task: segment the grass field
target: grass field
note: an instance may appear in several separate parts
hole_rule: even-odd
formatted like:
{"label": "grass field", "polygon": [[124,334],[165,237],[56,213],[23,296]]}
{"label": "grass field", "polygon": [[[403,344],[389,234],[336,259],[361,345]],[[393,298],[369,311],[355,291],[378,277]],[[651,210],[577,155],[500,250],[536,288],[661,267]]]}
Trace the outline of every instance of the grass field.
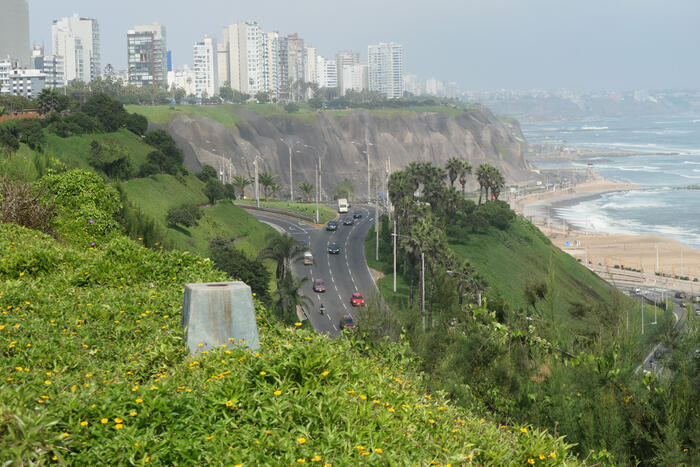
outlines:
{"label": "grass field", "polygon": [[[316,207],[315,203],[293,203],[286,201],[261,201],[259,206],[267,208],[285,211],[313,218],[315,218],[316,212]],[[319,205],[319,211],[320,223],[325,223],[338,217],[337,211],[324,205]],[[237,200],[235,204],[241,204],[254,205],[257,203],[253,200]]]}

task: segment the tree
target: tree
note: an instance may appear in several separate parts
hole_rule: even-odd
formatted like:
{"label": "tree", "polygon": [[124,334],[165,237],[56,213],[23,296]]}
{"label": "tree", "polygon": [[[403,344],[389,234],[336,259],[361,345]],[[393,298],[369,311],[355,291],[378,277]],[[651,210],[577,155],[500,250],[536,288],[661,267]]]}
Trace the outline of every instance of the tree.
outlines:
{"label": "tree", "polygon": [[263,185],[264,189],[265,199],[268,200],[268,190],[276,181],[276,177],[270,173],[264,172],[259,175],[259,183]]}
{"label": "tree", "polygon": [[351,180],[346,178],[336,186],[333,192],[334,199],[346,198],[347,199],[354,199],[354,188]]}
{"label": "tree", "polygon": [[272,192],[272,196],[274,199],[278,199],[278,196],[281,189],[282,188],[280,184],[276,182],[274,182],[270,187],[270,188]]}
{"label": "tree", "polygon": [[181,225],[185,227],[191,227],[196,225],[202,216],[201,209],[194,204],[185,204],[181,206],[171,208],[168,212],[166,218],[167,225],[174,227],[178,225]]}
{"label": "tree", "polygon": [[477,170],[476,175],[477,180],[480,186],[480,192],[478,205],[482,205],[482,195],[485,190],[488,201],[489,177],[489,165],[485,163],[482,163]]}
{"label": "tree", "polygon": [[148,120],[143,116],[139,114],[128,114],[124,120],[124,124],[127,129],[133,133],[137,135],[142,136],[146,134],[148,127]]}
{"label": "tree", "polygon": [[60,93],[56,89],[44,88],[37,98],[37,105],[41,114],[44,115],[54,111],[60,113],[66,110],[70,107],[70,98]]}
{"label": "tree", "polygon": [[303,285],[310,280],[308,276],[304,276],[299,279],[295,279],[291,275],[278,282],[276,306],[280,313],[280,317],[283,322],[289,324],[298,320],[297,311],[297,307],[311,306],[312,302],[310,297],[304,295],[299,292]]}
{"label": "tree", "polygon": [[200,172],[196,175],[199,180],[206,182],[212,179],[217,179],[218,175],[216,169],[209,165],[205,164]]}
{"label": "tree", "polygon": [[284,280],[287,276],[291,275],[291,265],[292,261],[299,259],[302,255],[304,251],[298,241],[292,237],[286,234],[280,235],[276,233],[268,234],[267,241],[267,245],[260,253],[260,259],[271,259],[277,263],[276,277],[278,282]]}
{"label": "tree", "polygon": [[451,186],[454,186],[455,181],[459,175],[463,167],[462,162],[455,157],[451,157],[447,162],[445,167],[448,173],[449,178]]}
{"label": "tree", "polygon": [[269,93],[265,92],[259,92],[255,94],[255,98],[259,104],[265,104],[269,102],[270,98]]}
{"label": "tree", "polygon": [[492,166],[489,166],[488,173],[488,181],[492,196],[493,200],[498,200],[502,190],[505,185],[505,180],[501,172],[496,168]]}
{"label": "tree", "polygon": [[294,102],[290,102],[284,106],[285,111],[288,113],[294,113],[298,112],[300,109],[300,105]]}
{"label": "tree", "polygon": [[251,184],[252,180],[242,175],[237,175],[233,177],[233,185],[239,189],[240,194],[239,199],[245,199],[245,187]]}
{"label": "tree", "polygon": [[225,195],[224,185],[220,180],[216,179],[210,179],[207,183],[204,190],[205,195],[208,199],[211,204],[215,204],[217,200],[223,199]]}
{"label": "tree", "polygon": [[299,189],[304,193],[304,198],[307,202],[311,200],[311,194],[315,187],[311,184],[306,182],[304,182],[299,185]]}
{"label": "tree", "polygon": [[465,161],[466,162],[462,162],[459,172],[459,181],[462,187],[462,196],[466,196],[466,184],[468,180],[467,176],[472,173],[472,167],[470,163]]}
{"label": "tree", "polygon": [[229,102],[233,101],[234,95],[233,90],[230,86],[230,82],[226,81],[220,88],[219,90],[219,94],[222,99]]}
{"label": "tree", "polygon": [[114,132],[123,126],[128,115],[122,104],[118,101],[111,98],[106,94],[97,94],[90,97],[81,107],[81,111],[99,120],[107,132]]}
{"label": "tree", "polygon": [[224,271],[233,279],[240,280],[246,283],[259,298],[264,301],[268,301],[270,297],[269,292],[270,274],[264,263],[258,258],[250,258],[241,250],[235,247],[235,241],[226,241],[220,238],[210,241],[210,249],[211,257],[217,269]]}
{"label": "tree", "polygon": [[233,184],[227,183],[225,184],[224,185],[224,197],[225,199],[234,200],[236,199],[235,192],[235,188]]}
{"label": "tree", "polygon": [[104,145],[93,139],[91,146],[91,150],[89,158],[89,162],[91,166],[102,172],[108,177],[122,180],[130,178],[133,170],[129,152],[124,148],[116,144],[109,143]]}

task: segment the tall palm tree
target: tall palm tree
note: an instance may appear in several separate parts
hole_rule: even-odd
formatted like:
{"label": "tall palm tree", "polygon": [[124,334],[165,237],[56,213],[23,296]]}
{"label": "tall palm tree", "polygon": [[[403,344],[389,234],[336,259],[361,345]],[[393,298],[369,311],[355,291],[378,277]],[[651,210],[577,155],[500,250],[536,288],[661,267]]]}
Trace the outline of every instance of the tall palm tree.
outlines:
{"label": "tall palm tree", "polygon": [[242,175],[237,175],[233,177],[232,184],[239,189],[240,193],[240,198],[238,199],[243,199],[245,195],[245,187],[249,185],[254,181]]}
{"label": "tall palm tree", "polygon": [[466,184],[468,180],[467,176],[472,174],[472,167],[469,162],[463,161],[461,165],[459,172],[459,181],[462,186],[462,196],[464,197],[466,194]]}
{"label": "tall palm tree", "polygon": [[266,201],[268,198],[268,190],[275,182],[275,176],[268,172],[264,172],[259,175],[259,183],[263,185],[265,197]]}
{"label": "tall palm tree", "polygon": [[461,161],[455,157],[451,157],[447,162],[445,168],[447,170],[451,186],[454,186],[455,181],[463,169],[463,165]]}
{"label": "tall palm tree", "polygon": [[486,191],[487,199],[488,201],[489,177],[489,164],[483,163],[477,168],[476,177],[478,182],[480,186],[480,193],[479,200],[478,204],[481,205],[482,201],[482,195],[484,190]]}
{"label": "tall palm tree", "polygon": [[502,190],[505,185],[505,181],[504,177],[500,171],[496,168],[492,166],[489,166],[489,184],[492,196],[494,200],[498,200],[498,196],[499,197]]}
{"label": "tall palm tree", "polygon": [[296,312],[298,306],[305,306],[310,307],[313,303],[310,297],[303,295],[300,291],[304,284],[309,280],[309,276],[304,276],[297,280],[291,276],[278,282],[278,288],[276,293],[277,297],[276,304],[281,313],[283,322],[290,324],[298,320]]}
{"label": "tall palm tree", "polygon": [[279,183],[275,182],[270,186],[270,188],[272,192],[272,196],[274,199],[278,199],[278,195],[280,190],[281,190],[281,186]]}
{"label": "tall palm tree", "polygon": [[263,259],[271,259],[277,263],[276,277],[278,282],[282,281],[291,276],[291,263],[295,260],[301,258],[303,251],[298,241],[287,234],[281,235],[273,233],[267,236],[268,245],[260,251],[260,257]]}
{"label": "tall palm tree", "polygon": [[300,190],[304,193],[304,199],[308,202],[311,198],[311,194],[314,188],[312,184],[305,182],[299,185]]}

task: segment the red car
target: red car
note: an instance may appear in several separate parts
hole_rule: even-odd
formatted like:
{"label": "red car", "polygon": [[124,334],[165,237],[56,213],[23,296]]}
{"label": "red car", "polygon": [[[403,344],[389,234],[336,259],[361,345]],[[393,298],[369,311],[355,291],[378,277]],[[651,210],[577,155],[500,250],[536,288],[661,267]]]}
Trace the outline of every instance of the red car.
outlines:
{"label": "red car", "polygon": [[365,301],[362,295],[361,294],[356,292],[355,294],[354,292],[351,298],[351,305],[355,307],[360,306],[365,306]]}
{"label": "red car", "polygon": [[340,321],[340,329],[341,331],[345,329],[353,329],[356,327],[353,318],[349,315],[345,315]]}
{"label": "red car", "polygon": [[325,283],[324,281],[320,279],[316,279],[313,284],[313,288],[314,292],[321,293],[322,293],[326,292],[326,288]]}

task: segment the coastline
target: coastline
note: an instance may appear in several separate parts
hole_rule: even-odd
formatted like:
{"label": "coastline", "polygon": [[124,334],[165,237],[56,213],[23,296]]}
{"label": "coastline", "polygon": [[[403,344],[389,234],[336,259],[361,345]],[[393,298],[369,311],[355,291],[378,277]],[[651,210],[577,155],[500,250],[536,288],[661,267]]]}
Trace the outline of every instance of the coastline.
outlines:
{"label": "coastline", "polygon": [[[685,245],[671,238],[655,235],[633,235],[592,233],[575,227],[554,216],[554,221],[547,214],[550,208],[556,206],[571,205],[600,196],[606,193],[639,189],[636,185],[625,183],[616,183],[601,179],[597,181],[554,192],[540,193],[512,200],[511,205],[514,210],[530,220],[558,247],[583,263],[607,280],[647,286],[662,286],[692,293],[700,293],[700,282],[693,282],[696,277],[700,281],[700,250]],[[671,279],[675,276],[689,277],[689,281]]]}

